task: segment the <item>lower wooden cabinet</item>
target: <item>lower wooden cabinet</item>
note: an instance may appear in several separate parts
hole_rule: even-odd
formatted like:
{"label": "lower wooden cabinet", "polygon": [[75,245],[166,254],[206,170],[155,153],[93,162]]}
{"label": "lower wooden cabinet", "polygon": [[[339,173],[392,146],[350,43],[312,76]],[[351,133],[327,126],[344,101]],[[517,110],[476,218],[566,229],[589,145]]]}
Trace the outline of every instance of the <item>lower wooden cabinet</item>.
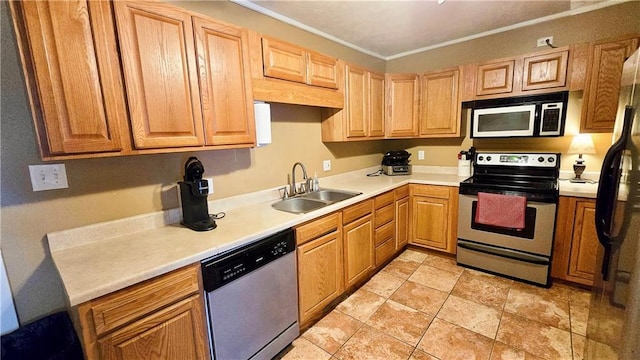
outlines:
{"label": "lower wooden cabinet", "polygon": [[421,246],[436,250],[454,254],[457,234],[456,228],[457,220],[457,188],[444,186],[422,185],[411,185],[410,230],[410,244]]}
{"label": "lower wooden cabinet", "polygon": [[[321,312],[323,308],[340,295],[343,291],[342,237],[338,214],[333,214],[319,220],[310,222],[296,229],[297,241],[303,243],[297,248],[299,296],[299,320],[302,327],[317,314]],[[308,239],[303,236],[304,232],[313,229],[319,229],[317,225],[333,227],[328,234]]]}
{"label": "lower wooden cabinet", "polygon": [[595,200],[591,199],[571,197],[560,197],[556,225],[555,241],[552,262],[552,276],[561,279],[589,286],[593,285],[593,279],[595,272],[597,251],[600,246],[595,229]]}
{"label": "lower wooden cabinet", "polygon": [[152,358],[209,359],[209,351],[204,302],[202,295],[200,264],[197,263],[147,281],[81,304],[70,310],[82,342],[86,359],[147,359]]}
{"label": "lower wooden cabinet", "polygon": [[395,221],[396,225],[395,232],[395,251],[398,252],[408,244],[409,236],[409,184],[395,190]]}
{"label": "lower wooden cabinet", "polygon": [[395,216],[394,191],[389,191],[374,198],[374,243],[375,251],[374,258],[376,268],[381,267],[395,252],[395,235],[396,227]]}
{"label": "lower wooden cabinet", "polygon": [[[372,214],[373,203],[371,199],[344,209],[343,212],[344,261],[345,281],[345,290],[355,285],[362,280],[368,277],[373,269],[374,263],[373,221]],[[347,213],[357,216],[354,211],[361,215],[356,219],[347,223]]]}

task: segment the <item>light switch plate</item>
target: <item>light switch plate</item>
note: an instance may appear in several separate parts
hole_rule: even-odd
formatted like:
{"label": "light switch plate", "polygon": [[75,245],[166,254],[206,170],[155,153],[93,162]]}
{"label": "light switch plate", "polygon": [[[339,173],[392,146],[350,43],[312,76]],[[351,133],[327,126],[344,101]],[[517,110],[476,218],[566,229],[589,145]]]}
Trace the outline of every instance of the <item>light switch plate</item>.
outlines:
{"label": "light switch plate", "polygon": [[33,191],[42,191],[47,190],[69,188],[66,172],[65,164],[47,164],[45,165],[29,165],[29,169],[32,186]]}
{"label": "light switch plate", "polygon": [[323,171],[330,171],[331,169],[331,161],[329,160],[324,160],[323,163]]}
{"label": "light switch plate", "polygon": [[424,160],[424,152],[423,150],[419,150],[418,153],[418,160]]}

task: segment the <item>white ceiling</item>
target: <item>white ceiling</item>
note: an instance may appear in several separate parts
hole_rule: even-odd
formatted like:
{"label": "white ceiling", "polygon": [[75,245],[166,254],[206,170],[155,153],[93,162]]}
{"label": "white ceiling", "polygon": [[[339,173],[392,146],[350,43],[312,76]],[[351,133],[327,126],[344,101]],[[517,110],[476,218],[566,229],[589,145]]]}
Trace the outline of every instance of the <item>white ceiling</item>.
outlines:
{"label": "white ceiling", "polygon": [[373,1],[351,0],[295,0],[291,1],[230,0],[238,4],[376,57],[386,61],[439,47],[553,19],[585,12],[620,3],[622,1],[602,0],[581,1],[573,0],[500,0],[496,1],[482,0],[447,0],[439,6],[436,0],[385,0]]}

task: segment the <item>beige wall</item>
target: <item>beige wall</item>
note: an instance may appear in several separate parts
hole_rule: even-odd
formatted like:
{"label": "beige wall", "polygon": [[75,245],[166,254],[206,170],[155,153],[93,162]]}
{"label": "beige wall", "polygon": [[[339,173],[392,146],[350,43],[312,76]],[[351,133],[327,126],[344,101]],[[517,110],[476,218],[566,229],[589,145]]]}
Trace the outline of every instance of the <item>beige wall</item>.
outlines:
{"label": "beige wall", "polygon": [[[171,208],[179,206],[173,185],[179,180],[187,156],[196,155],[203,161],[207,176],[214,176],[215,198],[284,185],[293,162],[302,161],[311,173],[317,172],[320,177],[340,173],[378,164],[382,153],[391,149],[411,148],[414,164],[454,165],[457,151],[470,147],[471,142],[468,138],[436,140],[394,140],[339,144],[323,144],[320,140],[320,110],[316,108],[276,104],[272,106],[273,143],[263,148],[145,156],[65,161],[70,188],[61,190],[32,192],[29,180],[28,165],[42,163],[37,152],[35,136],[13,34],[11,30],[7,4],[0,4],[1,12],[2,53],[1,142],[0,242],[20,320],[26,322],[64,307],[63,292],[58,276],[47,250],[45,233]],[[182,6],[295,43],[381,71],[385,68],[384,62],[263,16],[226,1],[178,2]],[[410,71],[420,71],[456,63],[465,58],[441,49],[426,55],[404,60],[408,65],[402,65],[400,59],[386,65],[389,70],[420,65]],[[562,151],[567,145],[566,140],[547,141],[544,150]],[[321,162],[326,159],[332,160],[333,170],[327,173],[321,171]],[[427,152],[427,161],[419,162],[415,154],[419,148]],[[626,10],[616,15],[628,19],[626,12],[638,12],[638,8],[622,5]],[[493,142],[482,146],[493,147],[506,146],[507,142]],[[537,146],[537,141],[521,141],[520,146]],[[561,45],[563,38],[559,32],[552,32]],[[491,51],[484,49],[482,55],[491,59]],[[607,24],[617,22],[604,19],[597,20]],[[459,51],[464,55],[466,50],[461,47]]]}

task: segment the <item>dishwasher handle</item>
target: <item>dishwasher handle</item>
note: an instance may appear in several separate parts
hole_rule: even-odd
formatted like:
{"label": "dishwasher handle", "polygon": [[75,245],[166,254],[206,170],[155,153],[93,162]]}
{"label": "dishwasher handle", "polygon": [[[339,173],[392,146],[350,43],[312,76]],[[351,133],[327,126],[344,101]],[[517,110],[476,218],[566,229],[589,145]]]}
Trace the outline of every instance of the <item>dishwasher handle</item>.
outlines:
{"label": "dishwasher handle", "polygon": [[287,229],[251,243],[247,245],[215,256],[202,261],[201,265],[204,290],[210,292],[240,278],[245,275],[273,261],[294,251],[296,247],[295,238],[293,229]]}

